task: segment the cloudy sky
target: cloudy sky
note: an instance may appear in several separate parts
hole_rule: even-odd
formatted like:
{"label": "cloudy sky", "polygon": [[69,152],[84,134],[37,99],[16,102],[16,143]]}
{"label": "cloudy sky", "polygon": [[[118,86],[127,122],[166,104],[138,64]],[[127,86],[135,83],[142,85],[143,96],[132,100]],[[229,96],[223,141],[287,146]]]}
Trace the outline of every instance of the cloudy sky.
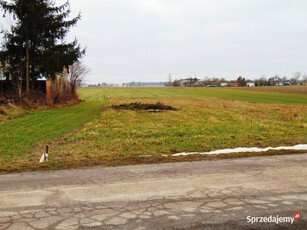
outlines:
{"label": "cloudy sky", "polygon": [[82,46],[87,46],[87,54],[84,60],[91,70],[87,82],[108,82],[117,83],[131,81],[166,81],[169,73],[175,78],[194,76],[195,72],[200,79],[209,76],[224,77],[228,79],[236,78],[240,75],[253,79],[263,74],[267,75],[280,74],[292,75],[296,71],[307,71],[307,0],[301,0],[86,0],[70,0],[73,16],[80,10],[82,14],[82,18],[77,27],[72,29],[69,38],[77,37]]}

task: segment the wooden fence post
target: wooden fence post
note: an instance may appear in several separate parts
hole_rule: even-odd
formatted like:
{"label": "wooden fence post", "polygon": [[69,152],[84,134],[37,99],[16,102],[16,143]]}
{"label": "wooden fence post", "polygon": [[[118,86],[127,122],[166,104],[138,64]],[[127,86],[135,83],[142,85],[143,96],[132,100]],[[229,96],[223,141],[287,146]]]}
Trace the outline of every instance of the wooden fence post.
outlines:
{"label": "wooden fence post", "polygon": [[48,105],[53,104],[52,95],[52,82],[51,78],[48,78],[46,82],[46,93],[47,101]]}

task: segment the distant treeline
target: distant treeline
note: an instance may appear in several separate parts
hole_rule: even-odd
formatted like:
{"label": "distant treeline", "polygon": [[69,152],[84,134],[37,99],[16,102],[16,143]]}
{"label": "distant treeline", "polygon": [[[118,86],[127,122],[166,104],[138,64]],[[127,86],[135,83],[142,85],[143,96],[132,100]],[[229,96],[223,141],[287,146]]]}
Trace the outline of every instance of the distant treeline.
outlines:
{"label": "distant treeline", "polygon": [[207,77],[201,80],[195,77],[193,79],[192,77],[184,79],[179,79],[172,80],[170,75],[169,77],[169,81],[165,83],[165,86],[172,87],[207,87],[205,86],[213,87],[242,87],[251,86],[249,87],[256,86],[276,86],[299,85],[307,85],[307,73],[303,74],[300,72],[295,72],[291,78],[285,76],[281,77],[277,75],[267,78],[266,76],[262,76],[253,80],[247,79],[241,76],[240,76],[235,80],[227,80],[223,78],[211,77],[213,78]]}
{"label": "distant treeline", "polygon": [[307,85],[307,75],[300,72],[295,72],[292,77],[285,76],[281,77],[278,75],[273,76],[268,78],[264,75],[260,77],[253,80],[247,79],[244,77],[240,76],[235,80],[227,80],[224,78],[211,77],[207,77],[203,79],[194,78],[190,77],[183,79],[179,79],[172,80],[172,76],[170,74],[168,82],[132,82],[119,84],[105,83],[92,84],[86,85],[87,84],[82,84],[83,87],[151,87],[149,86],[156,87],[166,86],[169,87],[242,87],[265,86],[278,86],[301,85]]}
{"label": "distant treeline", "polygon": [[164,82],[136,82],[132,81],[134,82],[123,83],[121,84],[105,83],[91,84],[87,85],[83,84],[82,86],[93,87],[152,87],[150,86],[154,87],[165,86],[166,83]]}

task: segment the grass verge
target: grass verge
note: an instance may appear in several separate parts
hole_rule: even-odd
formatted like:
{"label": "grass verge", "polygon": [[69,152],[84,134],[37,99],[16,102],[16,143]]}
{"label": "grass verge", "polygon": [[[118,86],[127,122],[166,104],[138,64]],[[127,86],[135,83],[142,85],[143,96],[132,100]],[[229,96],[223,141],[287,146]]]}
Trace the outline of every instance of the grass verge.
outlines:
{"label": "grass verge", "polygon": [[[104,104],[101,102],[85,102],[73,106],[60,108],[49,109],[33,111],[22,117],[17,119],[8,120],[1,123],[0,128],[0,162],[7,161],[12,161],[15,159],[19,159],[23,160],[32,156],[27,152],[40,142],[47,142],[63,135],[83,125],[95,117],[99,115]],[[4,165],[0,163],[0,169]],[[42,151],[45,146],[41,146]]]}
{"label": "grass verge", "polygon": [[277,150],[271,150],[266,152],[252,152],[227,154],[211,155],[193,155],[176,157],[172,157],[156,156],[140,158],[141,157],[131,157],[109,156],[97,156],[90,158],[71,161],[72,160],[67,159],[60,161],[55,160],[51,155],[50,161],[39,164],[37,161],[31,161],[19,162],[15,164],[7,164],[3,165],[0,169],[0,174],[13,173],[23,172],[38,171],[61,170],[66,169],[87,167],[100,166],[110,167],[130,165],[145,164],[170,163],[200,161],[205,160],[210,161],[214,160],[227,159],[242,158],[249,157],[272,156],[280,155],[301,154],[306,154],[305,151]]}

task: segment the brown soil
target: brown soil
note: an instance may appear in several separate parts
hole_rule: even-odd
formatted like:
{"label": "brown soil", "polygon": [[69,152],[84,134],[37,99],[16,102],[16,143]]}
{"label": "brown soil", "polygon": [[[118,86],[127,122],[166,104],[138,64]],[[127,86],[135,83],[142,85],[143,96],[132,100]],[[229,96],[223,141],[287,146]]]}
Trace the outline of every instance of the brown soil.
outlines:
{"label": "brown soil", "polygon": [[158,102],[154,104],[145,104],[137,102],[133,103],[117,105],[113,105],[112,108],[115,109],[133,110],[147,110],[151,112],[159,112],[165,110],[172,110],[174,111],[179,110],[171,106],[165,105],[162,103]]}

